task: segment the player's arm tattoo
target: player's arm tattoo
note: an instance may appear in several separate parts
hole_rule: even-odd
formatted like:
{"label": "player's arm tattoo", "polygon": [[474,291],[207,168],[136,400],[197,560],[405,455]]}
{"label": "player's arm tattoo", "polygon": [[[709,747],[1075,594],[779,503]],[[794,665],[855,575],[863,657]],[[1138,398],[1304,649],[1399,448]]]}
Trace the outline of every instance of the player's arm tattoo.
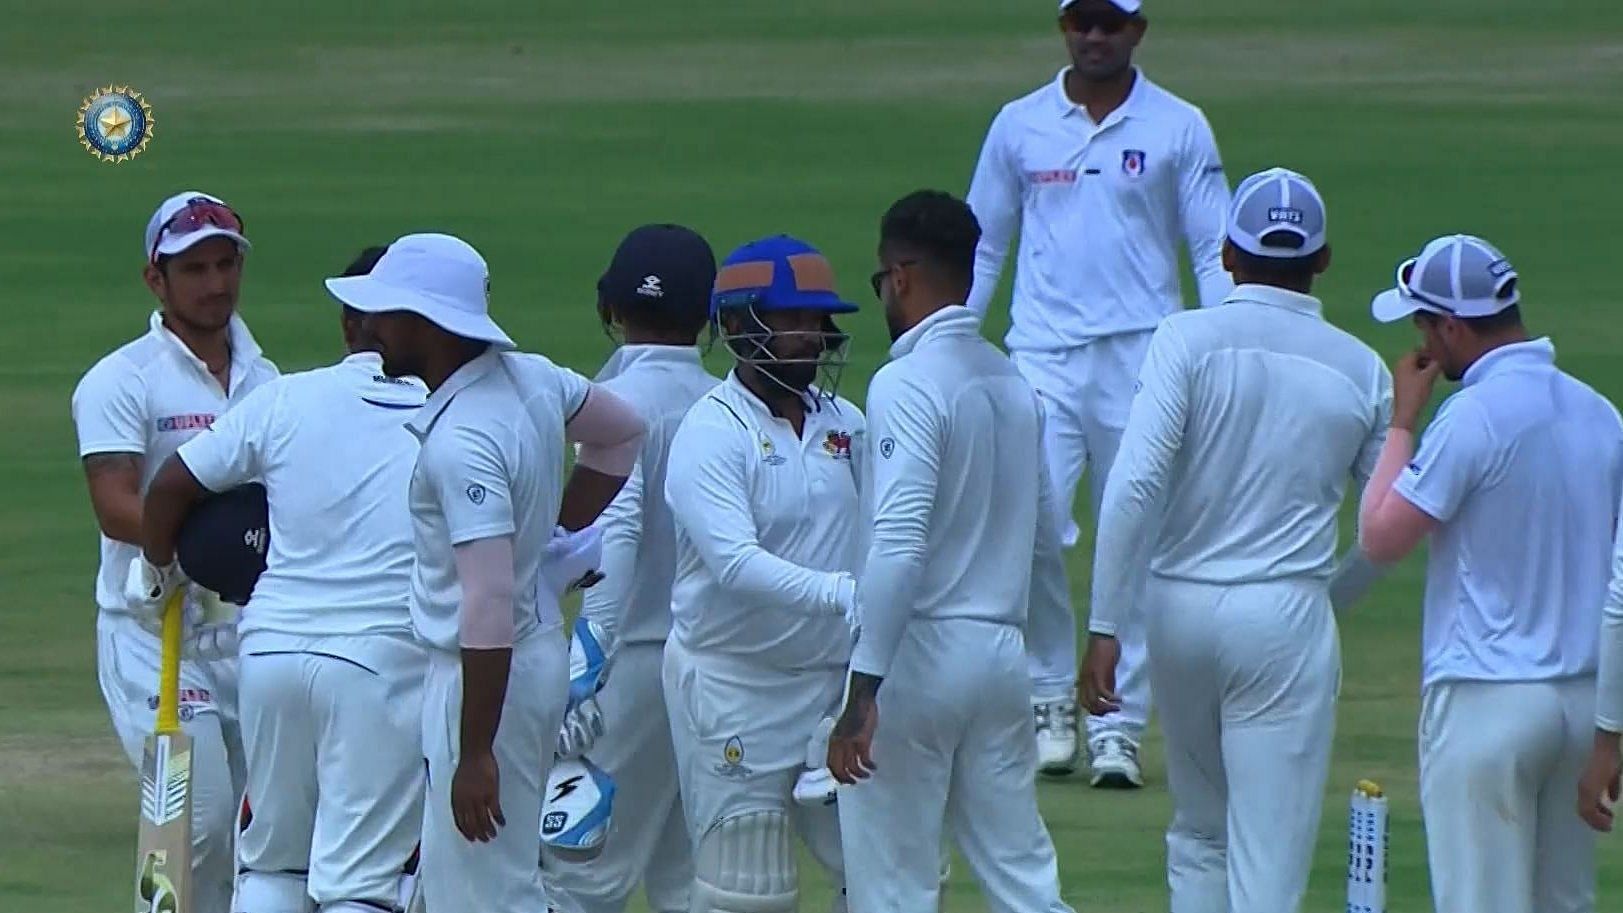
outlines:
{"label": "player's arm tattoo", "polygon": [[102,532],[112,539],[132,543],[139,542],[141,524],[141,501],[140,484],[145,459],[140,453],[119,452],[90,454],[84,458],[83,465],[93,509]]}

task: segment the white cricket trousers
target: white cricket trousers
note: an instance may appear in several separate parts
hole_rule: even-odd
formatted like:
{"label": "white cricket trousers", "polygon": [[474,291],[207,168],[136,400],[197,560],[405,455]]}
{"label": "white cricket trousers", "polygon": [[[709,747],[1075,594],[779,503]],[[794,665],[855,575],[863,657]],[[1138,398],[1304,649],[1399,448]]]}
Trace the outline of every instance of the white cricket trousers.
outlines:
{"label": "white cricket trousers", "polygon": [[537,631],[514,647],[504,705],[493,748],[499,771],[499,799],[506,823],[491,842],[471,842],[457,830],[451,807],[452,780],[460,757],[460,725],[463,694],[460,653],[430,648],[423,711],[423,753],[427,760],[428,791],[424,810],[419,879],[427,913],[546,913],[547,899],[537,862],[543,794],[565,708],[568,684],[568,645],[557,628]]}
{"label": "white cricket trousers", "polygon": [[403,867],[415,850],[421,833],[424,782],[421,729],[422,688],[426,661],[424,650],[408,633],[343,639],[364,642],[364,651],[311,638],[306,651],[244,651],[240,659],[240,703],[247,760],[251,821],[240,837],[237,913],[290,913],[390,909],[396,903]]}
{"label": "white cricket trousers", "polygon": [[1436,913],[1593,913],[1596,909],[1596,835],[1576,814],[1577,783],[1594,742],[1595,678],[1585,677],[1543,682],[1443,682],[1430,685],[1423,692],[1419,731],[1421,807],[1426,831],[1430,878]]}
{"label": "white cricket trousers", "polygon": [[1035,789],[1037,759],[1023,638],[1018,628],[990,621],[913,619],[878,694],[878,723],[872,748],[875,771],[869,779],[839,790],[837,804],[844,850],[848,902],[852,913],[937,913],[943,831],[945,824],[995,913],[1070,913],[1061,898],[1055,850],[1039,812]]}
{"label": "white cricket trousers", "polygon": [[1340,669],[1338,634],[1325,580],[1298,578],[1227,586],[1150,577],[1143,598],[1152,680],[1160,709],[1173,818],[1166,838],[1172,913],[1295,913],[1301,908],[1317,839],[1333,738]]}
{"label": "white cricket trousers", "polygon": [[655,913],[687,913],[693,871],[690,845],[680,797],[676,763],[662,681],[663,643],[627,643],[618,649],[608,681],[597,697],[606,729],[586,754],[592,762],[610,774],[616,783],[615,808],[601,854],[587,862],[567,861],[544,849],[544,866],[548,885],[582,913],[620,913],[640,883],[644,886],[649,909]]}
{"label": "white cricket trousers", "polygon": [[[1092,516],[1096,522],[1108,471],[1115,459],[1151,333],[1144,331],[1102,337],[1080,347],[1055,350],[1015,350],[1010,353],[1012,363],[1039,395],[1044,408],[1044,454],[1056,504],[1063,514],[1057,520],[1067,547],[1074,546],[1081,535],[1073,511],[1078,485],[1086,468]],[[1037,600],[1028,621],[1027,635],[1032,692],[1037,701],[1068,699],[1074,694],[1078,664],[1076,615],[1052,612],[1053,600]],[[1087,716],[1090,737],[1116,731],[1138,742],[1151,711],[1151,688],[1146,666],[1141,612],[1125,611],[1117,635],[1122,653],[1116,676],[1122,709],[1105,717]],[[1083,612],[1083,600],[1076,600],[1073,608]]]}
{"label": "white cricket trousers", "polygon": [[[180,672],[181,726],[193,739],[193,890],[197,899],[194,913],[227,913],[231,907],[237,815],[245,781],[243,746],[236,712],[236,658],[211,661],[182,660]],[[161,641],[126,614],[100,612],[97,623],[97,671],[100,687],[119,741],[135,770],[140,771],[144,743],[155,727],[161,656]]]}

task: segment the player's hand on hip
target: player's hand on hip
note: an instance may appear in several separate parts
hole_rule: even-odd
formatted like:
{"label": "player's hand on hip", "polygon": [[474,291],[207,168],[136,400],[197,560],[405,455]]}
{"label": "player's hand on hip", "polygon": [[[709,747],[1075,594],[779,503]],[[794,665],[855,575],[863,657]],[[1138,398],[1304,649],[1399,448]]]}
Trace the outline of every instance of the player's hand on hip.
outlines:
{"label": "player's hand on hip", "polygon": [[458,830],[468,841],[487,842],[495,838],[498,829],[506,824],[499,800],[499,778],[498,765],[492,753],[463,755],[453,776],[451,798],[453,817]]}
{"label": "player's hand on hip", "polygon": [[1623,772],[1623,756],[1620,752],[1618,735],[1598,732],[1588,763],[1579,781],[1577,810],[1580,817],[1593,829],[1607,833],[1613,829],[1614,815],[1612,807],[1620,795],[1620,776]]}
{"label": "player's hand on hip", "polygon": [[1113,635],[1090,634],[1086,655],[1079,676],[1080,702],[1091,715],[1100,716],[1120,710],[1120,697],[1116,690],[1116,669],[1120,659],[1120,643]]}
{"label": "player's hand on hip", "polygon": [[1392,426],[1412,431],[1416,428],[1420,414],[1430,400],[1436,380],[1441,370],[1441,363],[1419,348],[1406,354],[1393,365],[1393,405]]}
{"label": "player's hand on hip", "polygon": [[144,625],[150,626],[161,621],[167,600],[174,591],[185,583],[185,578],[176,560],[163,567],[157,567],[147,560],[144,555],[139,555],[130,563],[124,588],[124,596],[127,606]]}

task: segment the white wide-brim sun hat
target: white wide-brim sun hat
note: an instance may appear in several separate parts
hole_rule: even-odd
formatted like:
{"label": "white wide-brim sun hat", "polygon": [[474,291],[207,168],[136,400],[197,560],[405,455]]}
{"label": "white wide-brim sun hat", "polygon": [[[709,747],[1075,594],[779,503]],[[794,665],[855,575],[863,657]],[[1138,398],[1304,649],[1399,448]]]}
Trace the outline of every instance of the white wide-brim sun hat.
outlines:
{"label": "white wide-brim sun hat", "polygon": [[325,286],[335,298],[358,311],[374,314],[401,311],[416,313],[447,332],[463,338],[485,342],[504,350],[516,347],[512,340],[488,315],[488,268],[482,256],[470,245],[455,236],[434,233],[408,234],[394,241],[367,275],[325,279]]}

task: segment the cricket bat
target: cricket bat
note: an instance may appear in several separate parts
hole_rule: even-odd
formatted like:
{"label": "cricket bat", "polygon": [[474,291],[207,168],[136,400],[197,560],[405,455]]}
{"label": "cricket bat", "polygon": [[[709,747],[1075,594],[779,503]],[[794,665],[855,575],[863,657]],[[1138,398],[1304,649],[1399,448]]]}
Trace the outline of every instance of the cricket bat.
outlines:
{"label": "cricket bat", "polygon": [[155,730],[145,741],[140,779],[140,813],[134,909],[137,913],[193,913],[194,905],[191,880],[192,834],[192,740],[179,726],[179,676],[182,641],[184,588],[178,588],[166,604],[162,620],[162,646],[158,703]]}

